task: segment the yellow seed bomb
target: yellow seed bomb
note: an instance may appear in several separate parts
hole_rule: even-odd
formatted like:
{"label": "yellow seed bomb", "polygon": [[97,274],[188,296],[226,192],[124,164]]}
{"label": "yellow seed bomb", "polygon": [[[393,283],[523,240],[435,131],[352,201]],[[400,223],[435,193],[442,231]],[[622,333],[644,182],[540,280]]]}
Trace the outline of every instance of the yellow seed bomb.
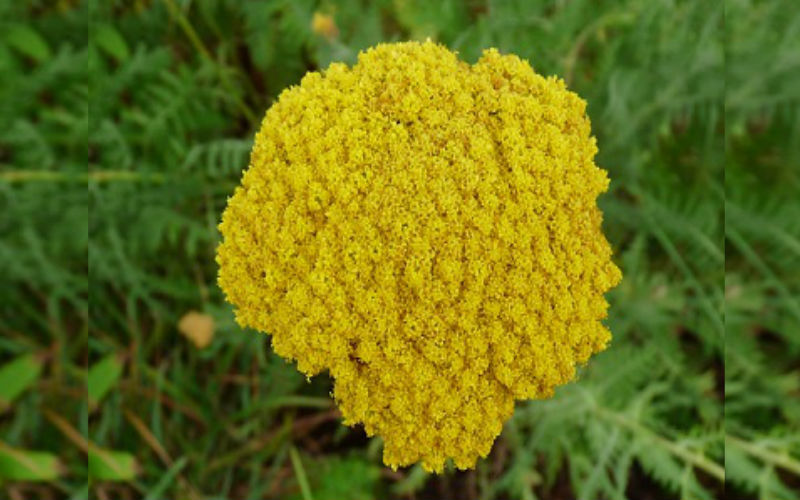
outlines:
{"label": "yellow seed bomb", "polygon": [[310,376],[328,369],[334,380],[334,396],[348,425],[363,424],[367,434],[384,438],[384,462],[392,468],[420,462],[427,471],[441,471],[448,457],[460,468],[472,468],[479,457],[486,456],[518,399],[550,398],[555,387],[573,379],[575,366],[605,348],[611,334],[601,323],[608,306],[602,295],[622,278],[603,233],[596,197],[608,187],[607,173],[593,163],[596,147],[582,98],[567,90],[561,79],[538,76],[525,60],[490,49],[471,67],[446,48],[432,42],[383,44],[360,54],[357,65],[332,64],[325,72],[307,74],[299,84],[284,91],[269,110],[256,137],[249,166],[223,214],[220,230],[224,239],[218,249],[219,284],[234,307],[238,324],[271,334],[274,351],[298,362],[298,369]]}

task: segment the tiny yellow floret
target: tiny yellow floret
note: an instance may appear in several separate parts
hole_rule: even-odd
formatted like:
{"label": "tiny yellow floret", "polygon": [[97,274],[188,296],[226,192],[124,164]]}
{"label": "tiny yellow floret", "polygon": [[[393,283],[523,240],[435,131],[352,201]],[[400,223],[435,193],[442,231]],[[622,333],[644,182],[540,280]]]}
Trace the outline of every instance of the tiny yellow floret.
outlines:
{"label": "tiny yellow floret", "polygon": [[223,239],[218,249],[219,283],[235,310],[238,324],[271,334],[273,349],[281,356],[298,361],[298,369],[310,376],[327,369],[335,381],[333,394],[348,425],[363,424],[368,435],[380,435],[384,441],[384,462],[392,468],[420,462],[427,471],[441,471],[448,458],[459,468],[469,468],[488,453],[517,400],[546,398],[574,377],[575,367],[606,347],[611,335],[601,322],[609,306],[602,295],[622,279],[603,233],[596,197],[607,189],[609,178],[593,161],[597,150],[583,101],[558,78],[539,76],[525,60],[489,48],[474,66],[460,61],[453,52],[432,42],[382,44],[361,54],[352,69],[340,63],[306,75],[298,85],[285,90],[267,112],[254,144],[250,164],[224,211],[220,228]]}

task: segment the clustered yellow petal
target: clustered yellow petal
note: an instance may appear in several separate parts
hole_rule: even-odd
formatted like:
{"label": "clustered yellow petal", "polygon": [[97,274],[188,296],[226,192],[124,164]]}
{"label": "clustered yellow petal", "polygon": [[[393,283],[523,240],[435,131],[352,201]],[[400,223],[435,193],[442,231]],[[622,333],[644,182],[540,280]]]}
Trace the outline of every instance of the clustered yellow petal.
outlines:
{"label": "clustered yellow petal", "polygon": [[606,347],[611,335],[601,323],[609,306],[602,295],[622,278],[601,230],[602,216],[595,199],[608,188],[607,174],[592,161],[597,150],[583,101],[558,78],[538,76],[525,60],[490,49],[472,66],[439,44],[409,42],[379,45],[360,54],[356,65],[332,64],[326,71],[308,73],[298,85],[285,90],[267,113],[255,140],[250,165],[225,210],[220,227],[223,238],[218,250],[219,284],[234,307],[238,324],[271,333],[273,349],[309,376],[328,369],[335,382],[333,394],[348,425],[363,424],[367,434],[384,438],[384,463],[394,467],[420,462],[428,471],[441,471],[448,457],[460,468],[468,468],[488,453],[518,399],[545,399],[574,376],[575,366]]}

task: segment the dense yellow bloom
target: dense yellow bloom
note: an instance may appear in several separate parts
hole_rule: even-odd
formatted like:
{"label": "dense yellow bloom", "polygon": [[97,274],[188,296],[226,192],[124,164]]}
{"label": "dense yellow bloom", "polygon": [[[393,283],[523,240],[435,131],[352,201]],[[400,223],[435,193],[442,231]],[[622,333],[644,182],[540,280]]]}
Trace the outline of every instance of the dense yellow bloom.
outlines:
{"label": "dense yellow bloom", "polygon": [[270,333],[277,354],[297,361],[300,370],[310,376],[327,369],[335,380],[333,394],[349,426],[362,422],[368,434],[384,438],[384,463],[393,467],[421,462],[427,470],[440,471],[449,457],[459,468],[473,467],[478,457],[487,455],[517,399],[546,398],[574,376],[575,366],[605,347],[611,335],[601,323],[608,309],[603,294],[619,282],[621,273],[611,260],[611,249],[603,235],[596,197],[608,188],[607,174],[592,162],[597,150],[583,101],[556,78],[543,78],[520,58],[488,49],[474,66],[460,61],[455,54],[435,43],[382,44],[361,54],[356,65],[333,64],[322,73],[308,73],[297,86],[285,90],[268,112],[256,137],[249,167],[225,210],[220,227],[224,239],[218,250],[219,282],[242,325]]}

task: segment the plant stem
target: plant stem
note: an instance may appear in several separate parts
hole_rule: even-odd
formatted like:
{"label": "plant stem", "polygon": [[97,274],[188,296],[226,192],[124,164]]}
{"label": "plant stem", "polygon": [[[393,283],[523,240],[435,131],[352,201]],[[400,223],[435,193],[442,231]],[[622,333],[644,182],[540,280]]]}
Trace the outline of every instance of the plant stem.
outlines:
{"label": "plant stem", "polygon": [[318,397],[298,395],[290,395],[286,396],[278,397],[268,401],[264,407],[271,408],[298,407],[299,408],[317,408],[324,409],[331,408],[333,404],[332,400],[327,397]]}
{"label": "plant stem", "polygon": [[296,448],[293,445],[289,450],[290,457],[298,483],[301,489],[302,495],[304,500],[313,500],[309,484],[306,476],[305,471]]}
{"label": "plant stem", "polygon": [[602,417],[624,427],[636,433],[643,435],[648,439],[661,446],[674,455],[706,472],[713,477],[721,481],[725,481],[725,471],[723,467],[700,453],[696,453],[665,438],[649,428],[618,413],[607,410],[603,408],[596,408],[597,414]]}
{"label": "plant stem", "polygon": [[744,440],[731,435],[726,435],[725,440],[727,445],[732,445],[757,458],[764,462],[784,469],[797,475],[800,475],[800,462],[796,460],[787,454],[776,454],[771,450],[763,446],[750,442]]}
{"label": "plant stem", "polygon": [[170,13],[176,20],[183,31],[189,39],[194,48],[217,69],[221,82],[228,92],[230,96],[251,124],[257,124],[256,114],[246,104],[236,92],[223,69],[212,56],[187,18],[183,14],[180,9],[173,0],[163,0]]}

